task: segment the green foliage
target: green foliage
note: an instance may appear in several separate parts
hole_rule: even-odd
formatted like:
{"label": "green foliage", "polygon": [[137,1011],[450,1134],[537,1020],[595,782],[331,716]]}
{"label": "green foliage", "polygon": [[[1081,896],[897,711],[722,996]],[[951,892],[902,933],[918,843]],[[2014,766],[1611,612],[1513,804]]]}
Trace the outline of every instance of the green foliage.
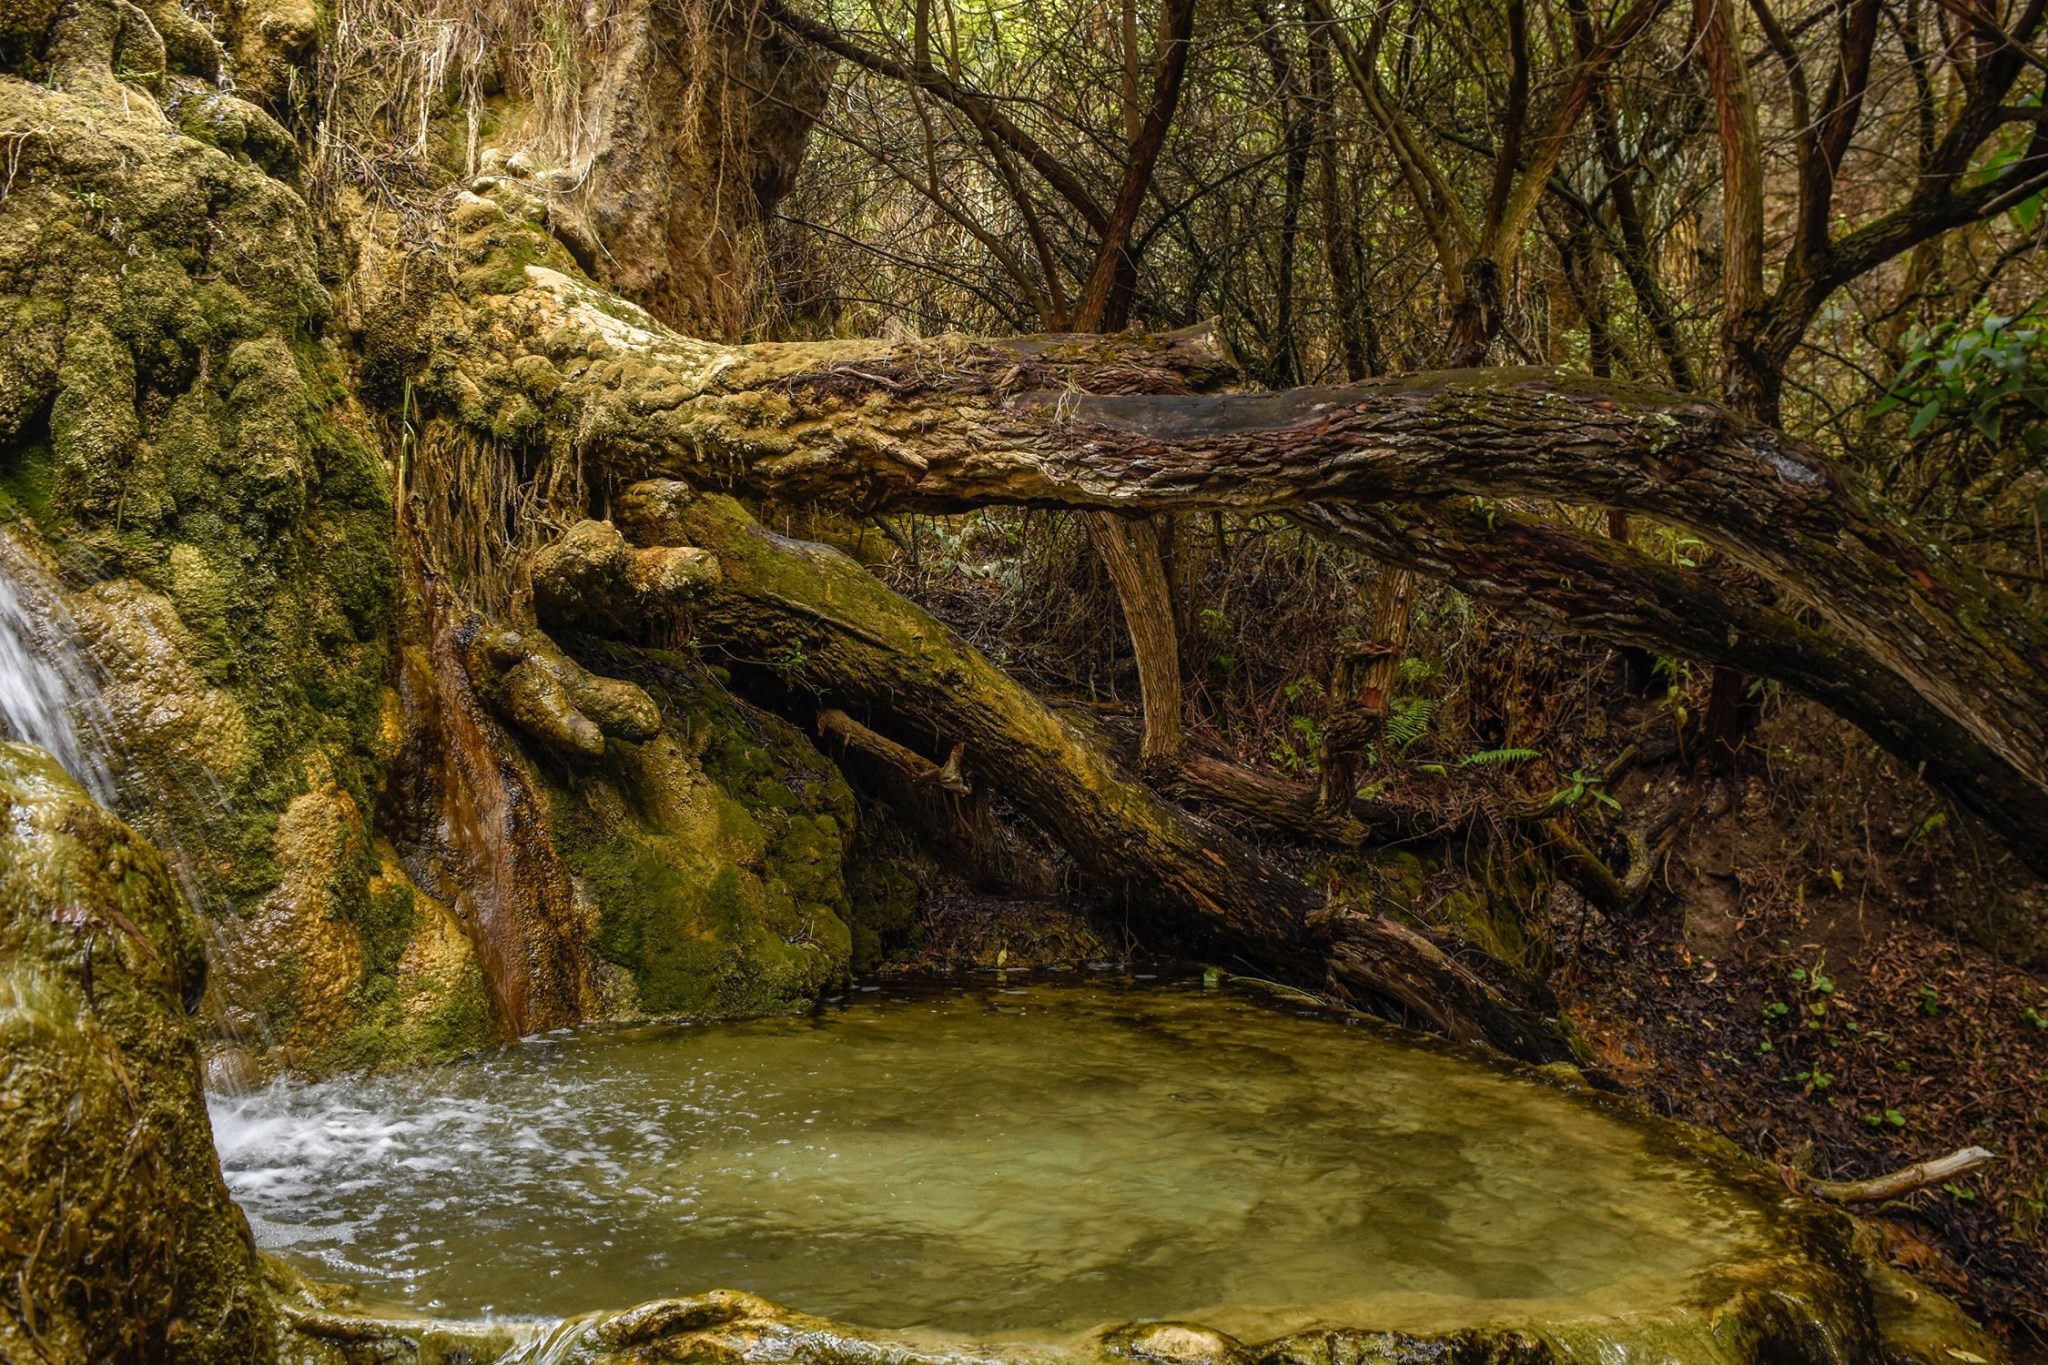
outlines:
{"label": "green foliage", "polygon": [[1811,1095],[1824,1092],[1830,1088],[1834,1079],[1832,1075],[1816,1065],[1798,1071],[1793,1079],[1802,1086],[1806,1094]]}
{"label": "green foliage", "polygon": [[1990,315],[1918,329],[1907,338],[1908,354],[1885,397],[1870,410],[1873,419],[1898,410],[1912,410],[1906,436],[1916,441],[1951,427],[1964,426],[1994,445],[2016,437],[2036,456],[2048,448],[2048,430],[2041,422],[2048,414],[2048,319],[2031,312],[2018,318]]}
{"label": "green foliage", "polygon": [[1385,736],[1398,750],[1406,751],[1426,735],[1434,723],[1440,705],[1435,699],[1417,696],[1400,696],[1393,699],[1385,728]]}
{"label": "green foliage", "polygon": [[1620,812],[1621,803],[1602,789],[1604,779],[1602,775],[1588,772],[1583,769],[1575,769],[1569,776],[1564,785],[1551,793],[1548,802],[1548,806],[1574,809],[1590,805],[1594,811],[1605,810]]}
{"label": "green foliage", "polygon": [[1461,759],[1458,764],[1459,768],[1512,766],[1542,757],[1540,751],[1531,748],[1505,747],[1483,750],[1470,754]]}

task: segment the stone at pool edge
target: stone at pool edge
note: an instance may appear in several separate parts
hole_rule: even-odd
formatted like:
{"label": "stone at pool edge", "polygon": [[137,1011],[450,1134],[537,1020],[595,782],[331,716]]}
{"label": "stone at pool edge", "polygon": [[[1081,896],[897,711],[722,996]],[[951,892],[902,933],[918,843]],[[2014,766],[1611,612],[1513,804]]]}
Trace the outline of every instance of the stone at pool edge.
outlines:
{"label": "stone at pool edge", "polygon": [[[1810,1267],[1811,1283],[1797,1286],[1790,1266],[1717,1308],[1676,1315],[1661,1341],[1634,1336],[1624,1345],[1593,1322],[1532,1327],[1496,1322],[1439,1334],[1338,1327],[1300,1332],[1262,1343],[1246,1343],[1197,1323],[1170,1321],[1114,1325],[1071,1347],[915,1346],[898,1334],[868,1334],[826,1319],[799,1314],[742,1291],[718,1290],[548,1323],[463,1322],[377,1316],[354,1307],[348,1289],[315,1283],[267,1256],[266,1272],[281,1309],[281,1360],[291,1365],[488,1365],[516,1356],[525,1365],[644,1365],[655,1361],[746,1362],[762,1365],[1568,1365],[1611,1357],[1616,1345],[1647,1365],[1724,1361],[1779,1365],[2007,1365],[2003,1349],[1948,1300],[1878,1261],[1876,1240],[1861,1223],[1833,1210],[1816,1210],[1848,1227],[1838,1258],[1865,1280],[1874,1338],[1827,1321],[1829,1311],[1865,1301],[1852,1284],[1828,1281],[1827,1266]],[[1713,1355],[1691,1353],[1705,1327]]]}
{"label": "stone at pool edge", "polygon": [[275,1321],[244,1220],[221,1183],[200,1083],[196,1034],[182,1004],[203,972],[203,948],[195,918],[153,847],[91,799],[44,750],[0,741],[0,1137],[8,1168],[23,1182],[0,1205],[0,1360],[158,1360],[170,1365],[248,1365],[270,1359]]}

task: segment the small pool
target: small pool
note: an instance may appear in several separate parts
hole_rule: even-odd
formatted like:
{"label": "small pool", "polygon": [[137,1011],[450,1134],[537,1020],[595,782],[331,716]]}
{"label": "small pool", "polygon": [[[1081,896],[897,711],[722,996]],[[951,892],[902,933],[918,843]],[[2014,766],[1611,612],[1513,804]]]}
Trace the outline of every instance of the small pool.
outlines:
{"label": "small pool", "polygon": [[1191,984],[1177,986],[1041,985],[862,994],[813,1018],[593,1030],[549,1036],[446,1067],[271,1088],[211,1103],[225,1177],[264,1246],[320,1278],[354,1280],[370,1298],[446,1315],[553,1316],[719,1287],[745,1289],[799,1310],[877,1329],[921,1329],[982,1339],[1047,1340],[1124,1319],[1190,1318],[1253,1338],[1324,1322],[1396,1322],[1422,1331],[1511,1311],[1597,1315],[1686,1300],[1696,1280],[1766,1236],[1766,1207],[1706,1173],[1652,1130],[1583,1098],[1362,1027]]}

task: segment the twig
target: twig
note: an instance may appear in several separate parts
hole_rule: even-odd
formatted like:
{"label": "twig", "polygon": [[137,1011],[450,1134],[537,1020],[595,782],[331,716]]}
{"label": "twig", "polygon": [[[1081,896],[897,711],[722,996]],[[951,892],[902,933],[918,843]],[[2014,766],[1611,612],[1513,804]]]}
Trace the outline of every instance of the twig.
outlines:
{"label": "twig", "polygon": [[1970,1146],[1936,1159],[1917,1163],[1868,1180],[1841,1182],[1804,1178],[1801,1182],[1806,1191],[1819,1197],[1843,1203],[1867,1203],[1893,1199],[1968,1173],[1998,1159],[1996,1154],[1980,1147]]}

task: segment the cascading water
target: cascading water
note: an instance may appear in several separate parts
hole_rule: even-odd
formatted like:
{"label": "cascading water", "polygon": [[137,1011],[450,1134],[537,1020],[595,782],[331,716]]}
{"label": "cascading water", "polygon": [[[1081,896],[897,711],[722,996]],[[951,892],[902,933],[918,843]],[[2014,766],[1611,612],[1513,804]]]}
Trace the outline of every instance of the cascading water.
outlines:
{"label": "cascading water", "polygon": [[10,536],[0,532],[0,730],[5,737],[45,748],[101,805],[114,809],[118,795],[111,764],[111,724],[100,698],[95,669],[77,641],[77,633],[55,585]]}
{"label": "cascading water", "polygon": [[[208,800],[216,809],[227,807],[226,795],[213,785],[202,793],[166,790],[158,780],[124,760],[113,715],[101,697],[100,671],[86,648],[56,580],[12,534],[0,528],[0,737],[45,748],[100,805],[122,814],[149,812],[146,831],[199,917],[212,970],[227,964],[230,948],[208,914],[193,860],[186,854],[167,816],[175,801]],[[239,1046],[251,1041],[217,1009],[210,1020],[218,1035]]]}

